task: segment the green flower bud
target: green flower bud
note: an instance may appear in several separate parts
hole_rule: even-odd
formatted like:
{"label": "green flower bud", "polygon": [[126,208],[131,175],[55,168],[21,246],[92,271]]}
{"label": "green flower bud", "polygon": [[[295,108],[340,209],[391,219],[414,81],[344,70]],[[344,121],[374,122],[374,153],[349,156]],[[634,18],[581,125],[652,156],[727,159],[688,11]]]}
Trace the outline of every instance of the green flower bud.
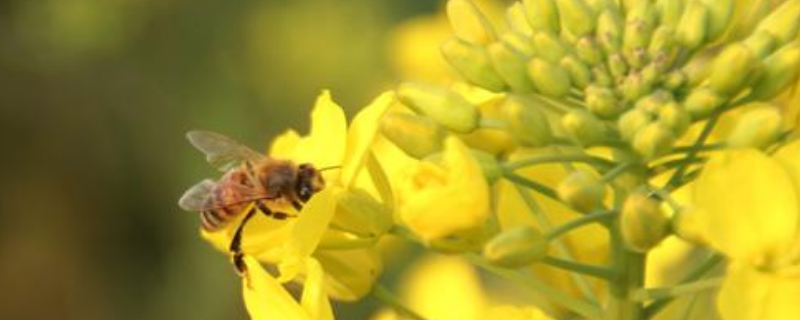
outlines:
{"label": "green flower bud", "polygon": [[623,98],[627,101],[631,102],[636,100],[652,91],[652,84],[645,81],[641,74],[637,73],[630,73],[624,80],[620,88]]}
{"label": "green flower bud", "polygon": [[488,44],[496,39],[495,33],[488,20],[480,11],[476,5],[469,0],[449,0],[447,3],[447,14],[454,33],[460,39],[475,44]]}
{"label": "green flower bud", "polygon": [[674,136],[679,137],[685,133],[691,123],[691,118],[688,112],[679,104],[673,101],[664,104],[658,111],[658,121],[671,129]]}
{"label": "green flower bud", "polygon": [[743,43],[746,46],[752,51],[757,58],[762,59],[766,57],[775,50],[777,44],[777,40],[770,33],[761,31],[763,32],[757,32],[745,39]]}
{"label": "green flower bud", "polygon": [[488,50],[492,65],[503,80],[511,86],[516,92],[532,92],[534,88],[532,83],[526,72],[527,63],[525,58],[520,54],[514,51],[502,42],[498,42],[489,46]]}
{"label": "green flower bud", "polygon": [[475,129],[478,125],[480,115],[477,108],[460,95],[448,89],[432,85],[417,83],[404,83],[399,85],[396,91],[397,97],[399,101],[416,112],[427,116],[441,125],[453,131],[461,133],[466,133]]}
{"label": "green flower bud", "polygon": [[611,55],[607,64],[612,76],[616,79],[622,79],[627,73],[629,69],[627,64],[624,59],[621,55],[617,53],[618,54]]}
{"label": "green flower bud", "polygon": [[531,36],[533,34],[533,30],[528,23],[523,4],[519,2],[515,2],[507,9],[506,14],[506,20],[509,26],[513,31],[527,36]]}
{"label": "green flower bud", "polygon": [[[624,36],[623,47],[624,51],[628,57],[635,57],[634,52],[637,51],[642,51],[648,46],[653,30],[643,20],[634,20],[626,23],[624,31]],[[641,66],[644,62],[644,58],[634,59],[629,58],[628,61],[632,66],[637,67]]]}
{"label": "green flower bud", "polygon": [[800,0],[789,0],[784,2],[769,15],[760,22],[756,29],[756,32],[763,31],[768,33],[777,39],[780,44],[784,44],[790,42],[796,37],[800,23]]}
{"label": "green flower bud", "polygon": [[690,87],[695,87],[699,85],[705,81],[710,74],[712,69],[711,67],[713,64],[711,63],[712,55],[700,55],[695,57],[684,66],[681,70],[686,77],[686,84]]}
{"label": "green flower bud", "polygon": [[383,135],[410,156],[417,159],[421,159],[434,153],[440,152],[443,147],[443,143],[446,133],[444,129],[431,119],[411,114],[395,113],[385,114],[381,120],[380,125],[380,130]]}
{"label": "green flower bud", "polygon": [[670,233],[670,220],[666,213],[662,210],[660,203],[656,200],[649,196],[643,191],[638,191],[629,195],[623,205],[619,220],[620,226],[620,231],[625,244],[631,249],[640,252],[647,252],[663,240]]}
{"label": "green flower bud", "polygon": [[585,0],[594,13],[598,14],[606,10],[619,11],[619,8],[615,0]]}
{"label": "green flower bud", "polygon": [[546,115],[543,110],[532,101],[521,96],[511,95],[506,98],[501,104],[500,109],[504,119],[508,124],[509,131],[512,133],[514,139],[523,145],[535,147],[547,145],[553,138],[551,129]]}
{"label": "green flower bud", "polygon": [[625,110],[625,105],[619,102],[611,89],[597,86],[590,86],[585,89],[586,97],[585,99],[588,110],[604,119],[611,119],[616,117]]}
{"label": "green flower bud", "polygon": [[605,51],[606,55],[610,55],[618,52],[621,45],[622,37],[622,27],[623,23],[619,15],[615,12],[611,10],[606,10],[601,13],[598,18],[598,22],[596,30],[596,37],[601,46]]}
{"label": "green flower bud", "polygon": [[529,38],[524,36],[517,33],[507,33],[502,36],[501,41],[505,44],[510,48],[526,57],[532,57],[536,52],[535,48],[532,42]]}
{"label": "green flower bud", "polygon": [[533,58],[528,65],[528,74],[534,82],[536,88],[545,95],[556,97],[561,97],[566,95],[569,93],[571,86],[570,78],[567,70],[555,64],[539,58]]}
{"label": "green flower bud", "polygon": [[591,83],[591,72],[588,67],[574,56],[572,55],[568,55],[561,60],[561,66],[566,69],[569,74],[573,84],[579,88],[584,88]]}
{"label": "green flower bud", "polygon": [[642,81],[649,87],[653,87],[661,81],[662,73],[659,67],[656,63],[651,63],[644,67],[641,71]]}
{"label": "green flower bud", "polygon": [[635,108],[645,111],[651,114],[657,114],[662,107],[666,104],[675,100],[670,92],[662,90],[657,90],[651,94],[638,100],[635,105]]}
{"label": "green flower bud", "polygon": [[617,126],[621,136],[626,141],[632,142],[637,133],[650,124],[653,120],[653,115],[645,110],[639,109],[632,109],[623,114],[618,121]]}
{"label": "green flower bud", "polygon": [[606,190],[605,185],[602,180],[595,175],[585,171],[575,171],[560,182],[557,188],[557,192],[560,199],[569,206],[579,212],[584,213],[588,213],[598,209],[602,209],[604,200],[606,195]]}
{"label": "green flower bud", "polygon": [[531,27],[534,31],[542,31],[554,33],[559,33],[560,29],[559,24],[559,14],[554,0],[522,0],[528,22]]}
{"label": "green flower bud", "polygon": [[558,62],[566,55],[568,51],[566,47],[556,35],[546,32],[538,32],[532,38],[536,51],[540,57],[546,59],[551,62]]}
{"label": "green flower bud", "polygon": [[647,49],[648,54],[653,60],[657,57],[665,56],[669,61],[675,56],[677,52],[675,44],[675,37],[674,30],[668,27],[663,26],[656,29],[653,34],[651,41]]}
{"label": "green flower bud", "polygon": [[657,0],[656,5],[656,10],[660,19],[661,25],[667,28],[674,29],[678,26],[683,13],[684,7],[684,1],[666,0]]}
{"label": "green flower bud", "polygon": [[596,65],[602,63],[603,55],[600,49],[595,41],[590,37],[583,37],[578,40],[575,45],[575,52],[580,59],[585,63],[591,65]]}
{"label": "green flower bud", "polygon": [[590,33],[594,30],[596,23],[596,18],[592,9],[582,0],[558,0],[557,4],[562,24],[566,30],[576,37],[581,37]]}
{"label": "green flower bud", "polygon": [[663,82],[664,87],[672,91],[676,91],[683,87],[688,81],[686,76],[683,72],[679,70],[675,70],[667,74]]}
{"label": "green flower bud", "polygon": [[600,65],[592,68],[592,77],[594,80],[594,84],[605,87],[609,87],[613,85],[614,81],[612,77],[604,66]]}
{"label": "green flower bud", "polygon": [[343,230],[365,237],[378,237],[386,232],[393,224],[393,217],[390,210],[372,197],[369,193],[361,189],[356,189],[350,188],[338,195],[337,210],[332,222],[332,224]]}
{"label": "green flower bud", "polygon": [[753,85],[750,97],[755,100],[765,100],[773,97],[789,87],[794,83],[800,74],[800,39],[785,46],[764,60],[764,71],[762,76]]}
{"label": "green flower bud", "polygon": [[727,138],[727,145],[740,148],[764,148],[770,145],[778,138],[782,125],[782,117],[779,109],[774,106],[763,103],[758,103],[750,110],[741,115],[733,130]]}
{"label": "green flower bud", "polygon": [[687,5],[680,21],[676,28],[676,38],[681,45],[690,50],[698,48],[705,42],[708,36],[710,15],[708,8],[700,1],[690,1]]}
{"label": "green flower bud", "polygon": [[664,124],[659,122],[653,122],[644,127],[634,136],[632,144],[634,150],[636,150],[644,159],[649,160],[660,156],[670,151],[675,140],[675,137],[671,129]]}
{"label": "green flower bud", "polygon": [[609,137],[604,122],[585,110],[572,110],[561,117],[561,124],[568,137],[576,143],[582,146],[591,146],[596,145],[604,141]]}
{"label": "green flower bud", "polygon": [[690,114],[692,119],[698,120],[706,117],[717,108],[723,105],[726,100],[722,97],[707,88],[698,88],[691,92],[683,103],[685,108]]}
{"label": "green flower bud", "polygon": [[722,35],[727,28],[729,23],[731,20],[734,7],[734,0],[701,0],[705,5],[708,10],[709,15],[708,34],[708,39],[713,40]]}
{"label": "green flower bud", "polygon": [[538,261],[545,257],[547,252],[548,242],[538,230],[530,226],[524,225],[520,225],[504,231],[493,238],[484,246],[483,253],[484,257],[491,263],[502,267],[511,268],[517,268],[525,266]]}
{"label": "green flower bud", "polygon": [[725,96],[733,96],[743,88],[752,77],[754,69],[757,67],[758,61],[752,51],[747,47],[740,43],[728,45],[717,58],[715,58],[709,79],[709,88],[715,92]]}
{"label": "green flower bud", "polygon": [[452,66],[469,82],[473,84],[495,92],[505,90],[505,84],[491,64],[487,51],[483,46],[475,45],[465,41],[457,39],[451,39],[442,43],[441,50],[443,55],[448,62]]}
{"label": "green flower bud", "polygon": [[639,21],[645,25],[647,29],[652,30],[656,24],[658,17],[656,9],[651,0],[645,0],[643,1],[637,1],[634,5],[630,10],[626,10],[626,22],[630,22]]}

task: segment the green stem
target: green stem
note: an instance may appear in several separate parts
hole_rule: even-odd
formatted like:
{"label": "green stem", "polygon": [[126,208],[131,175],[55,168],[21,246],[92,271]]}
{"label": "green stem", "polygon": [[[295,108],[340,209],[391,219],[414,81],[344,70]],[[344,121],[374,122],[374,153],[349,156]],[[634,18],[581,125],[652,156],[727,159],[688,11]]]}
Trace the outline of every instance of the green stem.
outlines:
{"label": "green stem", "polygon": [[620,164],[611,170],[605,173],[602,178],[602,181],[608,183],[612,181],[618,176],[624,173],[634,165],[634,164],[630,162],[628,162]]}
{"label": "green stem", "polygon": [[470,262],[486,271],[513,282],[524,286],[524,288],[533,292],[544,296],[556,303],[584,317],[591,319],[602,319],[602,310],[597,306],[582,300],[576,299],[532,277],[518,271],[501,268],[493,265],[481,257],[475,254],[467,254],[466,257]]}
{"label": "green stem", "polygon": [[406,306],[393,294],[389,290],[379,283],[376,283],[373,288],[373,296],[383,303],[391,307],[399,314],[403,317],[405,317],[416,320],[428,320]]}
{"label": "green stem", "polygon": [[615,211],[611,210],[606,211],[601,211],[581,216],[568,222],[552,228],[548,230],[545,237],[548,241],[552,241],[577,228],[596,222],[605,223],[605,221],[614,216]]}
{"label": "green stem", "polygon": [[548,265],[569,271],[605,280],[611,280],[613,276],[612,270],[604,267],[594,266],[577,262],[570,260],[561,259],[550,256],[546,256],[541,262]]}
{"label": "green stem", "polygon": [[[693,282],[698,280],[724,260],[724,258],[717,254],[711,254],[707,259],[688,274],[681,282],[681,284]],[[660,311],[671,303],[674,299],[672,296],[664,299],[654,302],[647,306],[644,311],[644,319],[649,319],[655,316]]]}
{"label": "green stem", "polygon": [[606,167],[613,167],[616,163],[603,158],[582,154],[559,154],[555,155],[545,155],[532,157],[507,163],[503,165],[504,168],[511,171],[534,165],[553,163],[563,163],[580,162]]}
{"label": "green stem", "polygon": [[529,179],[508,170],[503,170],[503,176],[510,181],[516,184],[533,190],[543,195],[553,199],[557,201],[561,201],[558,196],[555,190],[545,185]]}
{"label": "green stem", "polygon": [[663,189],[672,190],[677,183],[681,181],[689,167],[691,162],[696,159],[699,153],[704,146],[705,142],[713,131],[713,130],[726,108],[720,108],[713,113],[701,132],[694,144],[687,152],[686,157],[687,163],[679,167],[666,184]]}
{"label": "green stem", "polygon": [[632,293],[631,298],[638,301],[658,300],[676,297],[686,294],[693,293],[700,291],[712,289],[719,287],[722,283],[724,279],[723,277],[718,277],[716,278],[706,279],[688,283],[680,284],[672,287],[650,288],[642,288],[637,290]]}
{"label": "green stem", "polygon": [[644,283],[645,264],[646,258],[645,254],[634,252],[627,249],[622,241],[620,232],[617,225],[615,224],[610,227],[611,236],[612,252],[614,276],[610,284],[610,299],[608,310],[607,319],[612,320],[637,320],[642,319],[643,311],[643,304],[630,298],[631,292],[642,287]]}
{"label": "green stem", "polygon": [[479,127],[483,129],[504,130],[505,130],[509,127],[505,121],[494,119],[485,118],[481,118],[479,122]]}

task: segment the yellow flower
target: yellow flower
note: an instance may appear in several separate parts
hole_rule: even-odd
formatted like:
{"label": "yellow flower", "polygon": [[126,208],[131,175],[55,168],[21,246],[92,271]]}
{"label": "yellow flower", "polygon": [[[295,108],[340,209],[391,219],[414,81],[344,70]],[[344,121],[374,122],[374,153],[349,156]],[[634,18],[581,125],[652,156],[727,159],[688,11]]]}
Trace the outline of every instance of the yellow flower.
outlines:
{"label": "yellow flower", "polygon": [[427,241],[440,239],[453,235],[462,234],[481,229],[489,214],[489,189],[481,168],[468,149],[461,141],[453,137],[447,137],[441,163],[426,161],[419,161],[404,178],[398,194],[398,207],[400,219],[416,234]]}
{"label": "yellow flower", "polygon": [[767,320],[800,319],[800,304],[797,303],[797,299],[800,295],[800,273],[798,269],[793,272],[773,272],[761,270],[745,263],[736,262],[728,268],[727,276],[718,298],[718,308],[724,320]]}

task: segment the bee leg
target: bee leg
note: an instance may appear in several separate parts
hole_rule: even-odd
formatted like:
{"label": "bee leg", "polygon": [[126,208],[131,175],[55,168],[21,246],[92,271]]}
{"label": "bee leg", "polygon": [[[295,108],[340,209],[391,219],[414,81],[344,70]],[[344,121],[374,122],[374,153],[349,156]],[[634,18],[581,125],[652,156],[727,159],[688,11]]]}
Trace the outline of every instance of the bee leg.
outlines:
{"label": "bee leg", "polygon": [[291,214],[284,212],[274,212],[272,216],[275,219],[280,220],[284,220],[291,217],[296,217],[296,215]]}
{"label": "bee leg", "polygon": [[229,251],[232,253],[233,259],[233,263],[236,270],[239,275],[246,275],[247,271],[247,267],[243,260],[244,254],[241,249],[241,243],[242,235],[244,227],[248,221],[255,213],[255,209],[250,209],[240,223],[235,232],[229,247]]}
{"label": "bee leg", "polygon": [[302,210],[303,207],[302,204],[297,201],[293,200],[291,203],[292,205],[298,212]]}
{"label": "bee leg", "polygon": [[260,212],[261,211],[265,216],[269,217],[273,216],[273,212],[267,207],[265,203],[261,201],[257,201],[256,204],[256,206]]}

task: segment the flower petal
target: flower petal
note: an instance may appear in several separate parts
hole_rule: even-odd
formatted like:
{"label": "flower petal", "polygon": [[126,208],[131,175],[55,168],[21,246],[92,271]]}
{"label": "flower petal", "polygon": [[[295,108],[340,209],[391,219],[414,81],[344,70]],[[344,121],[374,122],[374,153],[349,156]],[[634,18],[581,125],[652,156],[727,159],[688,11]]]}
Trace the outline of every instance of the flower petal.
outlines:
{"label": "flower petal", "polygon": [[760,271],[745,263],[738,263],[729,267],[727,277],[719,293],[717,305],[722,317],[727,320],[767,320],[800,319],[800,304],[797,303],[797,299],[800,295],[800,276],[784,276],[772,273]]}
{"label": "flower petal", "polygon": [[310,319],[321,320],[333,320],[334,318],[330,303],[324,287],[324,272],[319,262],[312,258],[306,260],[306,271],[307,275],[303,285],[303,292],[301,298],[301,304],[304,310],[310,315]]}
{"label": "flower petal", "polygon": [[446,320],[473,320],[478,319],[485,308],[487,298],[484,294],[479,276],[472,266],[462,259],[456,257],[436,256],[430,256],[415,264],[403,282],[404,286],[401,290],[401,296],[411,309],[419,313],[427,319]]}
{"label": "flower petal", "polygon": [[385,92],[378,97],[368,106],[359,112],[353,120],[347,134],[347,145],[342,164],[342,185],[347,186],[351,186],[360,170],[363,166],[366,154],[373,142],[378,131],[379,119],[394,100],[394,96],[392,92]]}
{"label": "flower petal", "polygon": [[284,282],[293,279],[303,270],[306,258],[310,257],[317,247],[334,214],[336,203],[335,193],[339,191],[333,187],[329,187],[318,193],[307,203],[296,221],[289,237],[284,245],[285,255],[279,263],[280,276],[279,281]]}
{"label": "flower petal", "polygon": [[247,256],[244,259],[248,269],[248,276],[242,278],[243,293],[245,304],[252,320],[271,320],[275,319],[296,320],[307,320],[312,319],[294,299],[290,293],[278,282],[262,268],[258,261],[251,257]]}

